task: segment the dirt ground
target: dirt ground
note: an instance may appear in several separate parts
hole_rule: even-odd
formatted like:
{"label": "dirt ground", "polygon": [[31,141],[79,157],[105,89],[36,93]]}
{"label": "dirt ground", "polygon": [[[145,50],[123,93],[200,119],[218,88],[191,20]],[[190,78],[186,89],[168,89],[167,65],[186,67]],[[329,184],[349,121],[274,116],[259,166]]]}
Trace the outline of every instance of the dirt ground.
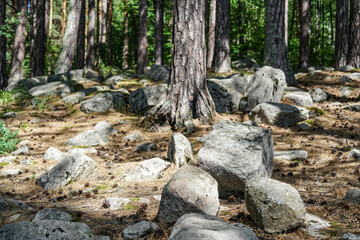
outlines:
{"label": "dirt ground", "polygon": [[[0,178],[0,195],[24,201],[34,209],[28,211],[12,209],[0,217],[0,228],[6,224],[32,219],[38,211],[44,208],[52,207],[72,214],[75,220],[88,224],[96,235],[107,235],[114,239],[121,239],[120,233],[126,227],[142,219],[154,220],[160,202],[156,198],[161,195],[163,187],[175,172],[174,168],[167,169],[159,180],[135,183],[126,182],[122,178],[123,174],[143,160],[155,157],[167,159],[167,146],[172,133],[168,127],[157,126],[152,128],[139,124],[140,117],[130,113],[109,112],[100,114],[84,114],[78,108],[65,105],[57,98],[52,98],[43,109],[33,109],[29,100],[18,104],[14,103],[1,107],[1,112],[18,111],[19,118],[5,120],[6,126],[19,130],[18,137],[22,140],[29,140],[30,155],[18,157],[14,164],[0,166],[1,170],[20,168],[24,172],[16,176]],[[338,239],[344,232],[360,233],[360,207],[342,200],[347,191],[354,188],[360,188],[360,162],[346,157],[352,148],[360,148],[360,113],[352,112],[330,105],[335,102],[340,102],[344,106],[359,102],[360,90],[360,80],[344,84],[339,82],[342,72],[319,72],[298,77],[298,82],[302,88],[309,90],[313,87],[320,87],[329,95],[329,99],[321,103],[315,103],[314,107],[324,110],[326,114],[319,116],[308,122],[313,126],[305,130],[295,127],[285,129],[267,125],[260,126],[272,130],[274,139],[274,150],[306,150],[309,154],[308,160],[301,162],[291,162],[274,160],[273,178],[292,185],[300,192],[308,213],[313,214],[331,223],[330,227],[322,231],[325,239]],[[122,121],[122,125],[114,126],[120,132],[111,139],[110,143],[96,148],[98,153],[89,155],[99,164],[89,177],[74,182],[57,190],[44,190],[35,184],[36,179],[50,167],[57,163],[53,161],[43,161],[44,152],[52,145],[64,152],[72,148],[64,145],[65,141],[86,130],[92,129],[96,123],[106,120],[112,125]],[[231,197],[221,200],[221,205],[228,208],[219,212],[219,216],[227,221],[244,223],[253,229],[260,239],[316,239],[305,232],[302,226],[293,232],[277,234],[266,234],[253,223],[248,213],[243,199]],[[133,202],[120,211],[111,211],[103,206],[104,198],[111,197],[129,197]],[[186,135],[193,145],[195,155],[203,145],[195,138],[205,136],[211,129],[211,125],[198,125],[197,132]],[[136,153],[134,149],[136,145],[148,142],[155,142],[159,150],[149,153]],[[248,119],[248,115],[239,112],[232,114],[218,114],[214,120],[229,119],[236,121],[244,121]],[[168,239],[171,229],[162,228],[149,239]],[[142,140],[131,142],[125,141],[122,137],[138,131],[144,136]],[[341,98],[340,87],[345,85],[351,87],[353,93],[347,98]],[[131,83],[118,86],[133,90],[139,85]],[[31,165],[23,166],[19,164],[25,160],[33,161]],[[150,199],[150,204],[143,204],[140,198]],[[41,119],[40,123],[34,123],[33,119]],[[54,107],[58,111],[51,111]]]}

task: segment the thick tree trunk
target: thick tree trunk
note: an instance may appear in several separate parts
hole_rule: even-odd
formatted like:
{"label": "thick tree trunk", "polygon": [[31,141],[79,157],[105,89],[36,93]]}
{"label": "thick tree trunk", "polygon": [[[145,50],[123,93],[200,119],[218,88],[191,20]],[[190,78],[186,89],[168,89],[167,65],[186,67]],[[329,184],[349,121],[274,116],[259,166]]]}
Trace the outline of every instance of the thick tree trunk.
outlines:
{"label": "thick tree trunk", "polygon": [[158,65],[163,65],[164,51],[164,0],[155,0],[156,4],[156,17],[155,36],[155,64]]}
{"label": "thick tree trunk", "polygon": [[206,52],[205,29],[205,0],[174,0],[174,13],[173,17],[174,21],[173,46],[170,83],[166,101],[153,108],[148,114],[155,115],[161,118],[167,117],[168,121],[175,130],[185,126],[190,131],[194,130],[193,118],[198,118],[203,122],[207,123],[211,120],[215,111],[215,107],[207,88],[206,77]]}
{"label": "thick tree trunk", "polygon": [[84,0],[77,0],[81,2],[81,9],[79,23],[77,40],[77,44],[76,63],[76,68],[78,69],[82,69],[84,68],[85,58],[85,36],[86,16],[86,1]]}
{"label": "thick tree trunk", "polygon": [[127,69],[128,67],[128,62],[129,44],[129,23],[127,5],[127,0],[124,0],[125,9],[124,10],[124,40],[122,56],[122,69]]}
{"label": "thick tree trunk", "polygon": [[82,1],[76,0],[71,0],[70,5],[70,10],[68,16],[65,33],[62,46],[62,49],[59,55],[56,66],[55,73],[59,74],[60,73],[64,73],[70,71],[72,68],[72,63],[74,58],[75,52],[75,48],[78,32]]}
{"label": "thick tree trunk", "polygon": [[113,31],[112,27],[113,9],[113,2],[112,0],[108,0],[108,27],[107,32],[108,30],[107,44],[108,42],[107,51],[107,62],[109,66],[112,66],[113,64],[112,44],[112,31]]}
{"label": "thick tree trunk", "polygon": [[95,16],[95,0],[89,0],[88,3],[88,28],[87,43],[86,62],[86,70],[92,70],[94,69],[95,61],[95,21],[96,23]]}
{"label": "thick tree trunk", "polygon": [[26,29],[27,17],[28,5],[28,1],[26,0],[18,0],[18,17],[19,23],[16,28],[15,33],[15,38],[13,47],[13,51],[11,67],[11,73],[9,79],[9,83],[17,81],[24,78],[24,73],[23,64],[25,57],[25,47],[27,31]]}
{"label": "thick tree trunk", "polygon": [[46,46],[45,42],[46,40],[45,13],[45,0],[33,0],[33,21],[32,25],[33,39],[33,49],[31,57],[32,76],[40,76],[44,75],[45,63]]}
{"label": "thick tree trunk", "polygon": [[348,0],[337,0],[336,13],[336,29],[335,50],[335,68],[339,68],[345,66],[347,63],[348,39]]}
{"label": "thick tree trunk", "polygon": [[230,72],[231,70],[230,42],[230,0],[216,0],[216,16],[215,37],[215,41],[214,64],[214,71],[218,73]]}
{"label": "thick tree trunk", "polygon": [[289,61],[288,50],[284,40],[285,32],[285,0],[267,0],[265,10],[265,38],[264,61],[264,65],[266,65],[283,70],[286,76],[287,84],[290,85],[297,85],[295,77],[290,67]]}
{"label": "thick tree trunk", "polygon": [[139,0],[139,22],[138,43],[137,64],[137,73],[142,74],[144,74],[146,71],[148,60],[147,47],[148,49],[148,40],[147,36],[148,30],[148,21],[147,17],[148,13],[148,0]]}
{"label": "thick tree trunk", "polygon": [[209,26],[208,39],[207,58],[207,69],[210,69],[213,65],[214,54],[215,42],[215,36],[216,16],[216,0],[210,0],[209,15]]}
{"label": "thick tree trunk", "polygon": [[[1,89],[5,89],[7,86],[6,66],[6,38],[5,36],[0,34],[0,87]],[[6,12],[6,5],[4,0],[0,0],[0,26],[2,26],[5,24]]]}
{"label": "thick tree trunk", "polygon": [[349,40],[348,63],[352,66],[356,68],[360,68],[360,1],[358,0],[350,0],[350,13]]}
{"label": "thick tree trunk", "polygon": [[299,10],[300,24],[300,46],[299,65],[300,69],[306,69],[310,66],[309,53],[309,16],[310,4],[310,0],[301,0],[299,1],[300,7],[299,5],[300,12]]}

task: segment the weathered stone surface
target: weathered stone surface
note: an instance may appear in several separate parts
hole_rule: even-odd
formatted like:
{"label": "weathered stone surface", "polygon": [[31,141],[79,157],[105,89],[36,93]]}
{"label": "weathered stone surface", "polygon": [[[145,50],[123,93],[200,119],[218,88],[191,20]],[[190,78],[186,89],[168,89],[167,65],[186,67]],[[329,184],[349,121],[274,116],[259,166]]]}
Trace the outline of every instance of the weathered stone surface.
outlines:
{"label": "weathered stone surface", "polygon": [[297,228],[304,220],[306,211],[298,191],[294,188],[291,185],[267,178],[258,178],[248,183],[245,189],[245,199],[247,208],[256,225],[269,233],[281,232]]}
{"label": "weathered stone surface", "polygon": [[310,92],[310,94],[314,102],[322,102],[327,100],[328,96],[321,88],[313,88]]}
{"label": "weathered stone surface", "polygon": [[346,156],[349,158],[354,158],[360,160],[360,150],[356,149],[354,149]]}
{"label": "weathered stone surface", "polygon": [[348,201],[352,203],[360,205],[360,189],[351,189],[353,190],[349,190],[344,197],[344,200]]}
{"label": "weathered stone surface", "polygon": [[164,83],[168,83],[170,79],[170,71],[169,67],[165,66],[157,65],[153,65],[149,71],[147,71],[146,76],[147,77],[151,79],[153,81],[160,81]]}
{"label": "weathered stone surface", "polygon": [[349,110],[355,112],[360,112],[360,104],[355,104],[351,105],[344,107],[344,109]]}
{"label": "weathered stone surface", "polygon": [[137,89],[138,90],[132,92],[129,97],[129,102],[131,109],[131,111],[136,112],[143,112],[147,111],[158,104],[166,99],[167,91],[167,85],[165,84],[161,84],[159,85],[153,86]]}
{"label": "weathered stone surface", "polygon": [[159,227],[154,223],[146,221],[142,220],[144,221],[139,222],[128,227],[124,229],[121,233],[121,235],[124,240],[141,239],[148,237],[150,235],[159,229]]}
{"label": "weathered stone surface", "polygon": [[5,170],[0,172],[0,176],[12,176],[17,175],[23,172],[21,171],[23,170],[17,169],[7,169],[9,170]]}
{"label": "weathered stone surface", "polygon": [[158,178],[162,172],[168,168],[171,164],[159,158],[154,158],[152,159],[146,160],[142,162],[137,166],[133,169],[126,173],[125,178],[126,181],[139,181],[154,180]]}
{"label": "weathered stone surface", "polygon": [[84,154],[96,154],[98,151],[94,148],[86,148],[80,147],[82,148],[75,148],[67,151],[67,153],[71,153]]}
{"label": "weathered stone surface", "polygon": [[4,113],[2,116],[3,119],[17,118],[18,116],[19,115],[15,112],[6,112],[8,113]]}
{"label": "weathered stone surface", "polygon": [[82,92],[77,92],[77,93],[67,96],[63,98],[62,97],[62,102],[66,104],[73,105],[74,105],[80,102],[85,98],[86,94]]}
{"label": "weathered stone surface", "polygon": [[45,189],[52,189],[60,187],[65,185],[71,181],[81,178],[91,172],[96,166],[96,162],[92,159],[86,155],[82,154],[75,154],[74,153],[67,155],[63,155],[63,156],[57,165],[52,168],[48,171],[44,173],[37,179],[36,183]]}
{"label": "weathered stone surface", "polygon": [[156,151],[157,149],[157,145],[154,143],[143,143],[145,144],[141,144],[135,147],[135,150],[137,153],[146,152]]}
{"label": "weathered stone surface", "polygon": [[352,88],[345,86],[343,86],[339,88],[341,95],[342,98],[346,98],[350,96],[352,92]]}
{"label": "weathered stone surface", "polygon": [[349,72],[353,70],[354,68],[350,65],[346,65],[337,69],[338,71]]}
{"label": "weathered stone surface", "polygon": [[122,210],[127,203],[128,205],[131,201],[129,199],[125,198],[110,197],[106,199],[105,199],[103,203],[103,206],[110,209],[111,210],[115,211],[118,210]]}
{"label": "weathered stone surface", "polygon": [[83,93],[87,95],[88,95],[95,92],[108,91],[110,91],[110,88],[107,86],[94,86],[92,87],[83,89],[78,92]]}
{"label": "weathered stone surface", "polygon": [[289,99],[291,101],[296,105],[306,107],[312,107],[313,105],[313,101],[311,95],[303,90],[298,88],[295,88],[294,90],[293,86],[290,91],[286,91],[290,88],[285,88],[285,92],[286,92],[284,96],[285,99]]}
{"label": "weathered stone surface", "polygon": [[252,110],[249,115],[251,119],[259,123],[263,123],[275,125],[282,127],[288,127],[296,125],[297,123],[308,119],[310,111],[304,108],[292,106],[292,105],[276,103],[261,103]]}
{"label": "weathered stone surface", "polygon": [[15,151],[10,154],[14,155],[28,155],[29,153],[29,148],[25,145],[22,146]]}
{"label": "weathered stone surface", "polygon": [[229,121],[222,121],[213,126],[213,130],[205,137],[204,147],[199,152],[197,162],[199,167],[209,173],[217,180],[219,187],[219,192],[221,196],[238,195],[243,192],[247,182],[253,178],[264,177],[271,177],[273,168],[273,141],[272,134],[270,130],[263,129],[249,122],[243,124]]}
{"label": "weathered stone surface", "polygon": [[347,233],[343,235],[338,239],[341,240],[360,240],[360,235],[358,234]]}
{"label": "weathered stone surface", "polygon": [[106,79],[104,83],[106,84],[110,84],[117,85],[123,81],[126,81],[127,79],[127,77],[125,75],[121,74],[120,75],[116,75],[111,77],[107,79]]}
{"label": "weathered stone surface", "polygon": [[274,159],[284,160],[291,161],[302,161],[307,159],[308,158],[308,154],[307,151],[301,150],[291,150],[289,151],[274,151]]}
{"label": "weathered stone surface", "polygon": [[34,97],[39,96],[49,96],[53,95],[60,96],[64,96],[72,92],[72,88],[66,83],[57,81],[59,82],[52,82],[42,85],[34,87],[29,90],[29,94]]}
{"label": "weathered stone surface", "polygon": [[176,168],[178,168],[188,163],[193,164],[195,163],[194,159],[192,146],[188,139],[183,135],[180,133],[174,133],[169,141],[167,154],[169,161],[175,164]]}
{"label": "weathered stone surface", "polygon": [[27,204],[21,201],[9,198],[6,198],[7,203],[13,208],[21,209],[26,210],[32,210],[32,208]]}
{"label": "weathered stone surface", "polygon": [[124,137],[125,140],[129,141],[133,142],[131,141],[141,140],[142,138],[142,134],[140,133],[134,133],[129,135],[128,135]]}
{"label": "weathered stone surface", "polygon": [[8,204],[2,196],[0,194],[0,213],[4,212],[4,211],[8,210],[9,206]]}
{"label": "weathered stone surface", "polygon": [[191,213],[184,215],[178,219],[175,225],[172,230],[169,240],[189,240],[196,239],[217,240],[221,239],[232,240],[258,240],[258,239],[254,232],[248,227],[240,223],[230,223],[226,222],[219,217],[206,215],[197,213]]}
{"label": "weathered stone surface", "polygon": [[82,102],[81,102],[80,106],[80,110],[85,113],[102,112],[108,111],[111,110],[123,110],[126,108],[126,104],[125,97],[122,93],[118,92],[107,92],[105,93],[99,93],[97,94],[93,97],[89,99]]}
{"label": "weathered stone surface", "polygon": [[62,152],[56,148],[52,147],[50,147],[46,152],[43,158],[43,160],[54,160],[59,161],[61,158],[63,154],[63,152]]}
{"label": "weathered stone surface", "polygon": [[4,157],[0,158],[0,163],[10,163],[17,158],[13,156],[7,156],[9,157]]}
{"label": "weathered stone surface", "polygon": [[258,63],[254,60],[249,58],[241,58],[241,59],[233,61],[232,62],[233,69],[234,68],[239,70],[248,69],[250,68],[254,65]]}
{"label": "weathered stone surface", "polygon": [[24,79],[18,80],[20,81],[13,82],[5,89],[8,91],[12,91],[20,87],[25,87],[26,89],[30,89],[36,86],[42,85],[47,83],[47,76],[37,76],[39,77],[35,77]]}
{"label": "weathered stone surface", "polygon": [[72,220],[72,216],[69,214],[53,208],[47,208],[38,212],[35,216],[33,220],[33,222],[35,222],[43,220],[55,220],[69,222]]}
{"label": "weathered stone surface", "polygon": [[329,222],[323,220],[316,216],[306,213],[305,216],[304,223],[306,227],[304,230],[304,231],[312,236],[317,239],[322,239],[327,237],[319,231],[324,228],[330,227],[330,226]]}
{"label": "weathered stone surface", "polygon": [[97,72],[93,71],[87,71],[85,74],[85,78],[91,80],[99,82],[102,82],[104,78]]}

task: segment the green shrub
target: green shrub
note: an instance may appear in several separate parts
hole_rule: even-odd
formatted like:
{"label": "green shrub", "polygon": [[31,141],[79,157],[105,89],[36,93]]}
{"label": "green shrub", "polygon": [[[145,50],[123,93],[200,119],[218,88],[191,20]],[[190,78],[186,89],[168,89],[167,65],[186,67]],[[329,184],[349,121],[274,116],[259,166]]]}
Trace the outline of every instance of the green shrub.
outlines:
{"label": "green shrub", "polygon": [[18,132],[19,131],[12,131],[6,127],[3,121],[1,121],[0,124],[0,154],[7,154],[15,150],[16,149],[16,145],[21,141],[17,139],[16,140],[16,136]]}
{"label": "green shrub", "polygon": [[50,97],[48,96],[38,96],[33,99],[32,103],[35,108],[39,110],[44,109],[45,109],[47,105],[50,101]]}

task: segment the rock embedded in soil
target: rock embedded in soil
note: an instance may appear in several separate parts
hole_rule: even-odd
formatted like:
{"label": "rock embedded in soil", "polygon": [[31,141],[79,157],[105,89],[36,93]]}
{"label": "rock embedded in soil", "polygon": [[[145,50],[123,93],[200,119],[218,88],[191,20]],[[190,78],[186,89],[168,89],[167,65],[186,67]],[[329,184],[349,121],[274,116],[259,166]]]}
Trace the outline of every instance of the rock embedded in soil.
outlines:
{"label": "rock embedded in soil", "polygon": [[34,97],[43,96],[50,96],[54,95],[56,96],[60,96],[64,97],[67,94],[71,93],[74,90],[67,84],[69,83],[57,81],[55,82],[46,83],[46,84],[34,87],[29,90],[29,94]]}
{"label": "rock embedded in soil", "polygon": [[105,208],[109,208],[109,209],[114,211],[118,210],[122,210],[127,203],[128,205],[131,201],[129,199],[125,198],[110,197],[106,199],[105,199],[102,206]]}
{"label": "rock embedded in soil", "polygon": [[142,113],[147,111],[158,104],[163,101],[165,101],[167,94],[167,88],[168,88],[167,84],[159,84],[161,85],[157,85],[138,89],[134,91],[130,94],[129,99],[130,108],[132,112]]}
{"label": "rock embedded in soil", "polygon": [[32,210],[32,208],[27,204],[21,201],[9,198],[6,198],[6,200],[10,207],[18,209],[27,210]]}
{"label": "rock embedded in soil", "polygon": [[62,152],[56,148],[55,147],[52,147],[48,148],[48,149],[44,155],[43,160],[52,160],[59,161],[61,158],[63,154],[63,152]]}
{"label": "rock embedded in soil", "polygon": [[37,213],[32,221],[35,222],[43,220],[55,220],[68,222],[72,221],[72,216],[69,214],[53,208],[45,208]]}
{"label": "rock embedded in soil", "polygon": [[358,234],[347,233],[343,235],[338,239],[341,240],[360,240],[360,235]]}
{"label": "rock embedded in soil", "polygon": [[140,133],[135,133],[128,135],[124,137],[124,140],[129,141],[133,142],[131,141],[141,140],[142,138],[142,134]]}
{"label": "rock embedded in soil", "polygon": [[44,173],[37,179],[36,183],[45,189],[55,189],[59,187],[64,186],[70,182],[83,177],[89,174],[96,166],[96,162],[85,154],[74,154],[64,155],[58,163],[57,165],[56,165],[48,171]]}
{"label": "rock embedded in soil", "polygon": [[356,149],[353,149],[347,156],[347,158],[354,158],[358,160],[360,160],[360,150]]}
{"label": "rock embedded in soil", "polygon": [[15,112],[6,112],[8,113],[4,113],[2,116],[3,119],[17,118],[18,116],[19,115]]}
{"label": "rock embedded in soil", "polygon": [[352,91],[352,88],[345,86],[341,86],[343,87],[339,87],[341,88],[339,89],[341,93],[341,97],[343,98],[347,98],[351,95]]}
{"label": "rock embedded in soil", "polygon": [[25,145],[22,146],[18,149],[10,154],[14,155],[28,155],[29,153],[29,148]]}
{"label": "rock embedded in soil", "polygon": [[[310,94],[304,90],[292,87],[290,88],[285,88],[286,95],[285,93],[284,97],[285,99],[289,99],[291,101],[296,105],[304,107],[312,107],[313,105],[313,100]],[[290,91],[288,90],[291,89]]]}
{"label": "rock embedded in soil", "polygon": [[349,110],[355,112],[360,112],[360,104],[355,104],[351,105],[344,107],[344,109]]}
{"label": "rock embedded in soil", "polygon": [[291,185],[267,178],[258,178],[260,179],[255,179],[247,184],[245,191],[245,200],[247,209],[256,225],[268,233],[282,232],[294,229],[300,226],[304,220],[306,211],[298,191],[294,188]]}
{"label": "rock embedded in soil", "polygon": [[144,143],[146,144],[141,144],[135,147],[135,151],[138,153],[147,152],[156,151],[157,149],[157,145],[154,143]]}
{"label": "rock embedded in soil", "polygon": [[212,216],[196,213],[191,213],[184,215],[178,219],[175,225],[172,230],[169,240],[182,240],[203,239],[216,240],[214,239],[239,240],[258,240],[258,239],[254,232],[250,228],[243,224],[239,223],[229,223],[216,216]]}
{"label": "rock embedded in soil", "polygon": [[289,161],[302,161],[307,159],[308,158],[308,154],[307,151],[301,150],[291,150],[289,151],[274,151],[274,159],[284,160]]}
{"label": "rock embedded in soil", "polygon": [[216,180],[208,173],[194,166],[186,165],[179,169],[165,186],[163,190],[157,218],[161,224],[166,225],[173,224],[181,216],[188,213],[202,213],[216,216],[220,205],[218,197],[218,188]]}
{"label": "rock embedded in soil", "polygon": [[306,213],[305,216],[304,223],[306,227],[304,230],[304,231],[312,236],[317,239],[322,239],[326,237],[325,235],[320,232],[320,230],[325,228],[330,227],[330,226],[329,222],[325,221],[314,215],[313,215]]}
{"label": "rock embedded in soil", "polygon": [[124,240],[141,239],[145,239],[151,235],[152,234],[156,232],[159,228],[157,224],[147,221],[143,220],[143,221],[136,223],[124,229],[121,233],[121,235]]}
{"label": "rock embedded in soil", "polygon": [[0,213],[1,213],[9,209],[9,205],[8,204],[2,196],[0,194]]}
{"label": "rock embedded in soil", "polygon": [[4,177],[8,176],[12,176],[17,175],[23,172],[22,171],[21,169],[7,169],[9,170],[5,170],[0,172],[0,176],[6,176]]}
{"label": "rock embedded in soil", "polygon": [[237,122],[227,121],[222,121],[214,125],[212,130],[205,138],[204,147],[200,149],[198,154],[197,163],[199,167],[207,172],[218,181],[219,188],[219,192],[222,197],[226,197],[232,195],[236,196],[241,195],[247,182],[254,178],[263,177],[271,177],[273,168],[273,139],[271,130],[264,129],[256,125],[256,123],[250,121],[242,124]]}
{"label": "rock embedded in soil", "polygon": [[178,168],[189,163],[189,164],[194,165],[195,163],[194,159],[192,146],[190,142],[185,136],[180,133],[174,133],[169,141],[167,155],[170,162],[174,163],[177,169]]}
{"label": "rock embedded in soil", "polygon": [[353,70],[354,68],[350,65],[346,65],[337,69],[338,71],[349,72]]}
{"label": "rock embedded in soil", "polygon": [[159,178],[162,172],[166,170],[171,164],[159,158],[155,158],[147,160],[146,160],[142,162],[134,168],[129,171],[129,172],[125,174],[125,180],[128,181],[138,181],[155,180]]}
{"label": "rock embedded in soil", "polygon": [[4,157],[0,158],[0,165],[2,163],[6,163],[10,164],[12,161],[16,159],[16,157],[12,156],[7,156],[9,157]]}
{"label": "rock embedded in soil", "polygon": [[77,93],[67,96],[63,98],[62,97],[62,102],[66,104],[73,105],[80,103],[84,98],[85,98],[86,94],[82,92],[77,92]]}
{"label": "rock embedded in soil", "polygon": [[314,102],[322,102],[327,100],[328,96],[321,88],[313,88],[310,92],[310,94]]}
{"label": "rock embedded in soil", "polygon": [[360,205],[360,189],[351,189],[353,190],[349,190],[344,197],[344,200],[352,203]]}
{"label": "rock embedded in soil", "polygon": [[85,113],[98,113],[105,112],[111,110],[123,110],[126,108],[126,104],[125,97],[121,92],[107,92],[103,93],[99,93],[94,96],[91,98],[80,103],[80,110]]}

